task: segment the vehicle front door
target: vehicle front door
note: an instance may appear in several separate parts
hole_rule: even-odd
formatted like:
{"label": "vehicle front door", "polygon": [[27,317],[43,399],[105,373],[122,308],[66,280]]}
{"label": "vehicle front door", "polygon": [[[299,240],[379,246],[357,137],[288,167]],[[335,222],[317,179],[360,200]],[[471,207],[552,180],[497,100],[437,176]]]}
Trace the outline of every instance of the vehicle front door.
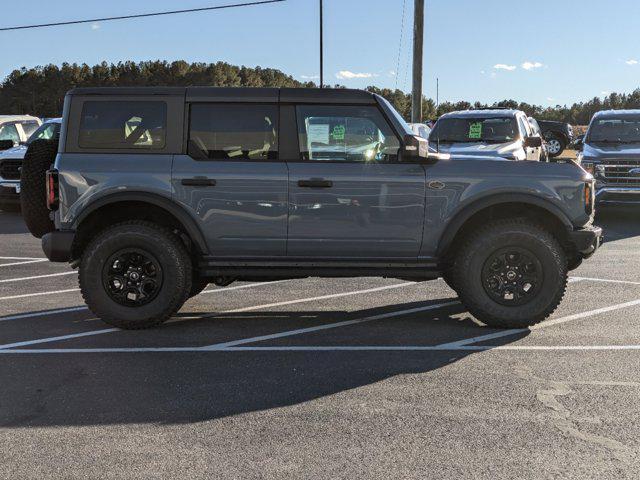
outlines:
{"label": "vehicle front door", "polygon": [[276,95],[272,103],[259,104],[243,103],[192,103],[188,109],[187,154],[174,156],[172,179],[174,198],[191,212],[204,234],[211,255],[220,258],[270,258],[286,255],[287,207],[287,164],[279,160],[279,120]]}
{"label": "vehicle front door", "polygon": [[289,257],[321,259],[365,259],[416,260],[421,246],[425,205],[425,168],[418,163],[403,163],[399,161],[400,142],[398,136],[376,105],[299,105],[286,110],[296,116],[299,148],[299,158],[287,159],[289,170],[289,212],[287,253]]}
{"label": "vehicle front door", "polygon": [[539,161],[541,157],[542,149],[541,147],[528,147],[524,146],[524,141],[533,135],[530,125],[527,119],[523,116],[519,116],[518,121],[521,134],[523,141],[523,147],[525,151],[526,156],[526,160],[530,160]]}

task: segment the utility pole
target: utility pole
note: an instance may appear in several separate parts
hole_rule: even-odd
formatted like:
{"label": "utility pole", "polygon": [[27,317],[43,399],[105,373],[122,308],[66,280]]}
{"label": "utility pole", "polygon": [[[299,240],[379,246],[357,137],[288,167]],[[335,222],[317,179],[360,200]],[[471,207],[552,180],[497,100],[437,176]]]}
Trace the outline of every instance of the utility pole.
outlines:
{"label": "utility pole", "polygon": [[323,0],[319,0],[319,8],[320,10],[319,14],[320,24],[320,88],[323,88]]}
{"label": "utility pole", "polygon": [[412,89],[412,105],[411,118],[413,123],[418,123],[422,121],[422,89],[423,67],[423,50],[424,28],[424,0],[414,0],[414,28],[413,51]]}

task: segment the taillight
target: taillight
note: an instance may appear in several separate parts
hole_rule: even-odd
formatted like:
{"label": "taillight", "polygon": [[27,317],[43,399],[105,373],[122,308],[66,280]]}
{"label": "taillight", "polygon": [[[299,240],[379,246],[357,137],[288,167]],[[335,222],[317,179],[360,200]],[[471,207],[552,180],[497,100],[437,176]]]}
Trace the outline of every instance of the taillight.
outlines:
{"label": "taillight", "polygon": [[46,171],[46,184],[47,206],[49,210],[57,210],[59,202],[59,192],[58,171],[54,169]]}

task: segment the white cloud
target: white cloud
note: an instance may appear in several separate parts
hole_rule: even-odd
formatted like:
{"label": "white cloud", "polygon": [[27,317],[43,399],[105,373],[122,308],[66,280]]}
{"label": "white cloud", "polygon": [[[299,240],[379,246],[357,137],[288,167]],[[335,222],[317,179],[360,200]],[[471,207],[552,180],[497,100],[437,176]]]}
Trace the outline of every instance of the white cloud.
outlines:
{"label": "white cloud", "polygon": [[389,76],[396,76],[397,74],[394,70],[390,70],[388,73]]}
{"label": "white cloud", "polygon": [[300,75],[300,78],[307,80],[310,80],[319,79],[319,75]]}
{"label": "white cloud", "polygon": [[639,61],[634,59],[630,59],[630,60],[625,61],[626,64],[631,66],[636,65],[640,62]]}
{"label": "white cloud", "polygon": [[601,91],[601,95],[603,96],[607,96],[610,95],[611,92],[609,91]]}
{"label": "white cloud", "polygon": [[542,63],[538,62],[534,62],[526,61],[521,65],[523,69],[528,70],[528,71],[540,68],[544,66]]}
{"label": "white cloud", "polygon": [[555,98],[551,97],[547,97],[547,101],[551,102],[555,101]]}
{"label": "white cloud", "polygon": [[517,67],[512,65],[502,64],[495,64],[493,68],[497,70],[502,70],[511,71],[516,70]]}
{"label": "white cloud", "polygon": [[352,72],[347,70],[343,70],[336,73],[336,77],[339,79],[357,79],[370,78],[374,77],[374,74],[368,73]]}
{"label": "white cloud", "polygon": [[100,29],[100,25],[96,23],[92,23],[94,24],[91,24],[91,28],[92,30],[96,30]]}

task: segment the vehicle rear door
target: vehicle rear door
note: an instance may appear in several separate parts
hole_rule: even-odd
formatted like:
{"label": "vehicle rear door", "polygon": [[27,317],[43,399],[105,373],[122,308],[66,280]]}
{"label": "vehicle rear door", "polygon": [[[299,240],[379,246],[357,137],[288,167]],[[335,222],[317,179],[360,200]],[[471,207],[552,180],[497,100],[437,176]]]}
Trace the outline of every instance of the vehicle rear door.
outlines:
{"label": "vehicle rear door", "polygon": [[421,246],[425,203],[425,169],[421,164],[399,162],[400,139],[377,105],[299,104],[283,108],[283,119],[295,115],[298,138],[297,158],[286,158],[289,168],[289,212],[287,253],[290,258],[321,259],[365,259],[416,260]]}
{"label": "vehicle rear door", "polygon": [[190,211],[201,227],[211,254],[216,257],[241,258],[283,257],[286,252],[287,208],[287,165],[278,159],[279,127],[278,93],[274,88],[252,91],[252,98],[234,98],[229,95],[187,97],[186,120],[188,127],[186,134],[186,153],[174,157],[172,180],[175,199]]}

